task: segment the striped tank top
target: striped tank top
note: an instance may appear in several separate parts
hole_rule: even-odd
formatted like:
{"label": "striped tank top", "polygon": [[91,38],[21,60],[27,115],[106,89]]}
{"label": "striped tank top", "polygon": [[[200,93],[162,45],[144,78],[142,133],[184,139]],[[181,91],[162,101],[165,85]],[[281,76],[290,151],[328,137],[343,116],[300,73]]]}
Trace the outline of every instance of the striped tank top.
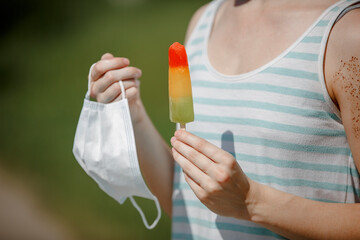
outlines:
{"label": "striped tank top", "polygon": [[[327,92],[324,80],[323,68],[324,52],[330,31],[333,25],[342,14],[352,8],[357,1],[340,1],[329,7],[306,31],[301,37],[279,56],[267,64],[249,73],[237,75],[224,75],[215,70],[210,64],[207,54],[207,43],[216,12],[223,0],[216,0],[210,3],[198,22],[188,41],[187,50],[192,81],[195,117],[195,121],[187,125],[188,131],[233,154],[243,170],[252,180],[301,197],[324,202],[349,203],[360,202],[360,192],[359,175],[354,163],[347,140],[339,111],[332,101]],[[283,237],[252,222],[219,216],[208,209],[199,201],[185,181],[181,168],[175,163],[173,199],[172,239],[199,239],[203,240],[236,239],[284,239]]]}

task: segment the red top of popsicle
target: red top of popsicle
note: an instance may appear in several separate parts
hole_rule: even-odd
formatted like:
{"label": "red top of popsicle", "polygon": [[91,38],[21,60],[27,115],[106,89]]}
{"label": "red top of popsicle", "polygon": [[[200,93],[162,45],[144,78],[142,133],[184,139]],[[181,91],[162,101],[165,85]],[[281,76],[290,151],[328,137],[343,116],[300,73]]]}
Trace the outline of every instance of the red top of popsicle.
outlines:
{"label": "red top of popsicle", "polygon": [[169,66],[172,67],[188,67],[188,64],[186,51],[183,45],[177,42],[174,42],[169,48]]}

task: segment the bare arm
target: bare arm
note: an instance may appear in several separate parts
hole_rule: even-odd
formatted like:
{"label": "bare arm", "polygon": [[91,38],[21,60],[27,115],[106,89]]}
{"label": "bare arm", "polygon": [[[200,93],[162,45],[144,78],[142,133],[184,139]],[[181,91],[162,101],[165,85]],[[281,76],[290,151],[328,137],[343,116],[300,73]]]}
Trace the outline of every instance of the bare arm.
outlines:
{"label": "bare arm", "polygon": [[345,129],[347,137],[357,168],[360,169],[360,9],[356,9],[347,14],[337,23],[332,31],[331,36],[329,40],[326,60],[325,64],[325,74],[327,81],[328,92],[333,100],[338,106],[341,112],[341,116]]}
{"label": "bare arm", "polygon": [[[91,96],[99,102],[108,103],[121,99],[121,90],[117,82],[123,80],[125,91],[129,104],[132,120],[139,163],[141,171],[147,185],[151,191],[158,199],[162,207],[167,214],[171,217],[172,207],[173,171],[174,165],[173,158],[169,147],[154,126],[146,112],[140,97],[139,88],[139,81],[137,80],[141,75],[141,70],[134,67],[130,67],[128,59],[115,57],[108,53],[103,55],[100,61],[95,64],[91,74]],[[186,38],[187,39],[195,26],[204,8],[202,6],[194,15],[189,25]]]}
{"label": "bare arm", "polygon": [[172,188],[173,166],[173,160],[168,146],[161,137],[153,125],[145,110],[140,98],[139,87],[139,82],[137,79],[141,77],[141,70],[135,67],[130,67],[129,59],[116,57],[108,53],[102,56],[101,60],[96,63],[93,68],[91,74],[91,96],[99,102],[108,103],[115,101],[120,100],[123,94],[117,81],[123,81],[126,96],[128,100],[134,131],[137,151],[140,168],[147,184],[151,191],[158,199],[162,207],[167,214],[171,215],[171,200]]}
{"label": "bare arm", "polygon": [[[173,173],[174,161],[170,149],[166,143],[161,137],[155,128],[145,111],[140,101],[139,103],[142,114],[141,121],[135,124],[134,128],[138,155],[142,173],[152,193],[158,197],[161,205],[167,214],[171,217],[172,201]],[[205,5],[195,12],[190,22],[186,33],[185,42],[186,42],[205,8]]]}
{"label": "bare arm", "polygon": [[134,130],[137,152],[141,171],[150,190],[158,199],[165,212],[170,216],[172,211],[172,199],[173,177],[173,171],[174,165],[169,146],[167,144],[160,135],[146,113],[142,103],[140,103],[142,110],[142,116],[141,120],[134,124]]}

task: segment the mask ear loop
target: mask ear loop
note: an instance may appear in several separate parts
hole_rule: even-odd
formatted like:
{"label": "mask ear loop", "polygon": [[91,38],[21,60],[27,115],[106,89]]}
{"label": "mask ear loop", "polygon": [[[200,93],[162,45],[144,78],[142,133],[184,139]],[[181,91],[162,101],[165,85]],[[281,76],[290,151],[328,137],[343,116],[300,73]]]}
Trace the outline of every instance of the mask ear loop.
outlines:
{"label": "mask ear loop", "polygon": [[91,80],[91,73],[93,68],[96,63],[94,63],[90,68],[88,76],[88,89],[85,96],[85,99],[90,100],[90,96]]}
{"label": "mask ear loop", "polygon": [[121,92],[122,100],[126,99],[125,93],[125,89],[122,81],[119,81],[120,89],[121,87]]}
{"label": "mask ear loop", "polygon": [[156,226],[160,219],[161,215],[161,209],[158,201],[156,197],[154,199],[158,214],[156,218],[152,224],[150,226],[143,212],[136,202],[133,197],[129,197],[133,205],[137,210],[141,216],[142,219],[144,224],[147,229],[152,229]]}

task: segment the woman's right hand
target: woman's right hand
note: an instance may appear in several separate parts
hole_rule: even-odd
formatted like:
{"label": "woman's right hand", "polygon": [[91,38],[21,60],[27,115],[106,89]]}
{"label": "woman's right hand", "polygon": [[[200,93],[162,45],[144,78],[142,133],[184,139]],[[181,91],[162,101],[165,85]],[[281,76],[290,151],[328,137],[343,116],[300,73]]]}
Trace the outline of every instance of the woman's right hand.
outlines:
{"label": "woman's right hand", "polygon": [[135,67],[130,67],[128,58],[116,57],[109,53],[105,53],[101,58],[93,67],[90,76],[90,96],[98,102],[105,103],[109,103],[121,100],[122,98],[122,94],[119,81],[122,81],[125,89],[125,95],[128,100],[133,124],[140,120],[141,116],[142,105],[139,92],[139,87],[140,83],[138,79],[142,74],[141,70]]}

